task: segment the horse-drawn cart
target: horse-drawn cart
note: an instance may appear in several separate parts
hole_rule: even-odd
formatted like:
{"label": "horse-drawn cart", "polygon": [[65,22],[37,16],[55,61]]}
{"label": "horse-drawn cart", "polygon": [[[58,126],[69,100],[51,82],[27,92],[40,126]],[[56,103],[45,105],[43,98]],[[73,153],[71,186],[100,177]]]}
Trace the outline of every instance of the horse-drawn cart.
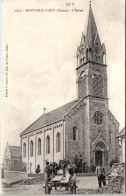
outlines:
{"label": "horse-drawn cart", "polygon": [[64,187],[67,192],[69,190],[71,194],[76,194],[76,188],[77,190],[76,181],[76,173],[72,172],[71,171],[70,173],[68,168],[69,168],[68,166],[65,170],[65,174],[56,175],[56,176],[51,179],[49,179],[51,180],[47,182],[44,187],[45,189],[45,194],[50,194],[54,186],[55,191],[60,188],[61,191]]}

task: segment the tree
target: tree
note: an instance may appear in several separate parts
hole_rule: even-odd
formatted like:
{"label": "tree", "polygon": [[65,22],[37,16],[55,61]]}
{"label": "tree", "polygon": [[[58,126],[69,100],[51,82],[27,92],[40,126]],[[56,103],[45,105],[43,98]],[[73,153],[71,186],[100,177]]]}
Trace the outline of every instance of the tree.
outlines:
{"label": "tree", "polygon": [[40,166],[38,163],[36,170],[35,171],[37,174],[41,171]]}
{"label": "tree", "polygon": [[116,158],[111,160],[110,165],[111,168],[113,164],[114,163],[118,163],[119,162],[117,156]]}
{"label": "tree", "polygon": [[78,173],[83,172],[83,170],[85,163],[83,163],[83,161],[84,157],[83,159],[83,153],[79,152],[79,155],[76,155],[74,158],[74,164],[76,165],[77,169],[77,171],[80,172]]}

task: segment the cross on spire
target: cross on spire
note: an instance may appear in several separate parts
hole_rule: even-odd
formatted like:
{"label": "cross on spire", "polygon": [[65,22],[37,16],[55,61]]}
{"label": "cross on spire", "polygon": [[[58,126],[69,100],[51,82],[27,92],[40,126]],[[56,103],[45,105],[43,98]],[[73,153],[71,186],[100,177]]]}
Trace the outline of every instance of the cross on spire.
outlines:
{"label": "cross on spire", "polygon": [[44,106],[43,111],[44,109],[44,113],[45,115],[46,108]]}

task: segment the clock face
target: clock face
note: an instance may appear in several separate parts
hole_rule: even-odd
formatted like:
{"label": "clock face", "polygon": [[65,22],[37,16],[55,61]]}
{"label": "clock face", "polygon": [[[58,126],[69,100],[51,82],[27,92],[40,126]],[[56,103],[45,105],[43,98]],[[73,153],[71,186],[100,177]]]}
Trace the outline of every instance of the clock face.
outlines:
{"label": "clock face", "polygon": [[103,119],[103,115],[100,111],[96,111],[94,114],[93,118],[95,123],[96,124],[100,125],[102,123]]}

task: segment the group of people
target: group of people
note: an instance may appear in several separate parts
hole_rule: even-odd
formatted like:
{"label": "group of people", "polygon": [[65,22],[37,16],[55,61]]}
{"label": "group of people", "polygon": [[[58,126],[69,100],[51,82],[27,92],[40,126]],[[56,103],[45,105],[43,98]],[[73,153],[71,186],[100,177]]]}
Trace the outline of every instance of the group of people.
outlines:
{"label": "group of people", "polygon": [[[104,187],[106,184],[105,175],[105,171],[104,166],[103,168],[101,163],[100,162],[96,168],[96,172],[98,180],[99,188],[103,185]],[[45,184],[46,184],[51,181],[52,174],[52,170],[50,168],[48,160],[46,163],[45,172],[44,170],[45,176]],[[76,170],[72,168],[71,169],[70,167],[69,172],[72,176],[74,172],[75,173],[77,172],[73,170]]]}

